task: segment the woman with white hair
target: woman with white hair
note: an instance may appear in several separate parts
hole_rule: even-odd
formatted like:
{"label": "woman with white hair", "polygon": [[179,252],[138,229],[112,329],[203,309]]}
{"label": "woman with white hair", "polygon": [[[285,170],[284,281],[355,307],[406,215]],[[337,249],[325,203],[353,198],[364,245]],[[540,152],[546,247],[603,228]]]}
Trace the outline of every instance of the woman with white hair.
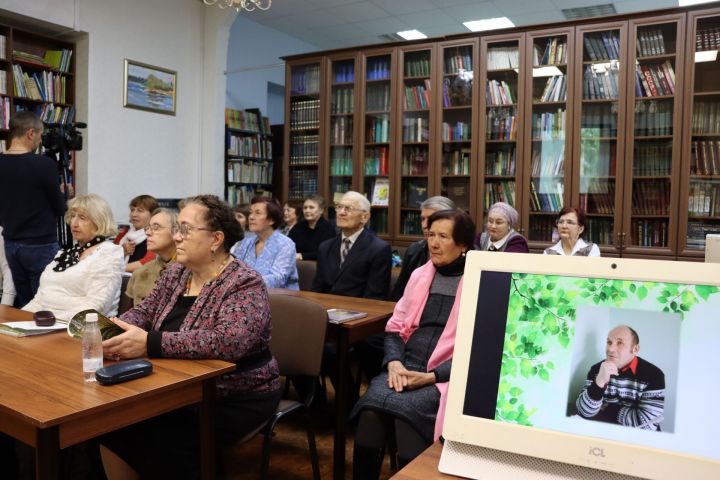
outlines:
{"label": "woman with white hair", "polygon": [[110,242],[108,238],[114,236],[117,232],[111,209],[107,202],[98,195],[91,194],[77,196],[69,202],[65,220],[70,226],[74,242],[72,247],[61,251],[42,273],[38,290],[35,297],[22,309],[33,312],[43,310],[51,310],[58,319],[69,320],[77,312],[88,309],[94,309],[108,316],[116,316],[118,308],[122,273],[125,267],[123,248]]}
{"label": "woman with white hair", "polygon": [[497,202],[490,207],[487,219],[486,230],[475,238],[475,249],[477,250],[509,252],[514,253],[529,253],[529,249],[525,237],[513,229],[519,221],[519,214],[513,207],[504,202]]}

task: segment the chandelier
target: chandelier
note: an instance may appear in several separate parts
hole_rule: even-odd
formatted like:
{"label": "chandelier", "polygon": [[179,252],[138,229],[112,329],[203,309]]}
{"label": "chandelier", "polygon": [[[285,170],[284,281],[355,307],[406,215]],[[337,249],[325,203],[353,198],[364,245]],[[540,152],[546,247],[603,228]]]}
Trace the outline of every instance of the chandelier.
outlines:
{"label": "chandelier", "polygon": [[211,6],[216,5],[221,9],[230,8],[234,8],[238,12],[244,10],[249,12],[257,9],[260,10],[268,10],[271,6],[273,0],[203,0],[204,4]]}

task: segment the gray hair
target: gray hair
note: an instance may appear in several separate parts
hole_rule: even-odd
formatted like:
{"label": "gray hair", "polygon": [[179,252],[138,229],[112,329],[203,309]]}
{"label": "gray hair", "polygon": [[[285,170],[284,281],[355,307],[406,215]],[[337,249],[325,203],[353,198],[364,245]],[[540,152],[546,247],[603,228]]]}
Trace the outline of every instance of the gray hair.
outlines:
{"label": "gray hair", "polygon": [[343,199],[347,199],[356,202],[361,210],[369,213],[371,206],[369,201],[366,196],[358,192],[354,191],[348,191],[343,195]]}
{"label": "gray hair", "polygon": [[165,214],[168,218],[171,227],[177,224],[178,213],[176,210],[162,207],[154,209],[150,216],[154,216],[160,214]]}
{"label": "gray hair", "polygon": [[491,206],[488,212],[488,216],[492,213],[496,213],[502,215],[507,221],[511,228],[515,228],[519,220],[519,214],[513,207],[508,204],[504,202],[497,202]]}
{"label": "gray hair", "polygon": [[422,202],[420,208],[423,209],[431,209],[436,211],[445,210],[454,210],[456,207],[455,203],[450,199],[446,197],[442,196],[434,196],[429,198]]}

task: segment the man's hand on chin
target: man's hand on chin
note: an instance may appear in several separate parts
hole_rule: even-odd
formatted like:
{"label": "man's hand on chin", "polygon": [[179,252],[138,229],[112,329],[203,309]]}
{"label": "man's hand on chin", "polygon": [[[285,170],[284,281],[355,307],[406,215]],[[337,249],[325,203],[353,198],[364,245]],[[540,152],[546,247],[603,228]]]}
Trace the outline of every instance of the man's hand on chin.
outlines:
{"label": "man's hand on chin", "polygon": [[600,366],[600,368],[595,380],[596,384],[601,388],[605,388],[610,379],[611,376],[617,376],[619,373],[617,365],[611,360],[604,360]]}

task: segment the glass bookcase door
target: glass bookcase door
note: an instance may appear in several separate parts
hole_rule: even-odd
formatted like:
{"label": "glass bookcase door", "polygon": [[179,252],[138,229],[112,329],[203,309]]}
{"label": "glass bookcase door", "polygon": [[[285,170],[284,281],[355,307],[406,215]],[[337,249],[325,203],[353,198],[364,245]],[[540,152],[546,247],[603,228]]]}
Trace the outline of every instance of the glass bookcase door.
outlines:
{"label": "glass bookcase door", "polygon": [[683,185],[683,192],[681,204],[681,215],[686,228],[681,227],[680,250],[681,255],[702,256],[704,252],[707,234],[720,234],[720,58],[717,53],[720,48],[720,9],[713,12],[694,15],[690,14],[690,34],[688,38],[688,56],[686,63],[690,75],[688,89],[690,93],[690,107],[684,127],[688,133],[690,145],[685,146],[689,161],[683,165],[685,181]]}
{"label": "glass bookcase door", "polygon": [[402,52],[401,115],[402,123],[400,177],[399,228],[399,236],[419,238],[422,234],[420,214],[420,204],[428,198],[431,159],[430,142],[433,128],[431,122],[432,93],[431,89],[433,49],[420,49]]}
{"label": "glass bookcase door", "polygon": [[[352,189],[352,183],[354,171],[354,151],[355,75],[355,58],[346,59],[330,60],[330,90],[329,113],[329,151],[328,200],[331,210],[333,205],[341,198],[342,194]],[[333,216],[332,210],[329,216]]]}
{"label": "glass bookcase door", "polygon": [[362,191],[371,202],[371,211],[370,228],[378,234],[386,236],[390,234],[389,225],[390,171],[392,150],[391,149],[392,127],[392,53],[386,53],[377,55],[365,56],[364,61],[364,113],[363,138],[364,146],[362,168],[363,179],[362,184]]}
{"label": "glass bookcase door", "polygon": [[529,133],[528,216],[527,237],[532,246],[543,248],[556,239],[555,221],[557,214],[564,206],[569,195],[570,150],[572,112],[570,100],[573,95],[572,75],[567,66],[572,54],[569,30],[536,32],[528,38],[529,65],[528,81],[532,82],[529,112]]}
{"label": "glass bookcase door", "polygon": [[[644,19],[630,22],[630,41],[629,50],[634,70],[628,70],[628,122],[624,193],[624,224],[622,230],[623,253],[643,253],[651,249],[657,253],[673,254],[675,250],[677,223],[677,190],[679,182],[672,183],[673,174],[678,173],[679,124],[677,120],[682,116],[681,105],[676,100],[681,98],[681,79],[684,51],[678,47],[678,39],[683,39],[684,15],[665,17],[661,19]],[[680,87],[676,97],[676,84]]]}
{"label": "glass bookcase door", "polygon": [[321,102],[320,98],[321,84],[321,62],[298,65],[290,65],[290,78],[289,121],[288,178],[289,184],[288,199],[295,200],[301,200],[313,193],[318,192],[318,182],[320,162],[320,132]]}
{"label": "glass bookcase door", "polygon": [[483,90],[480,105],[480,134],[479,145],[482,161],[480,196],[478,200],[478,231],[485,225],[488,209],[494,202],[503,201],[520,210],[523,143],[522,118],[523,106],[521,96],[524,89],[521,46],[524,39],[522,35],[483,38],[481,45],[481,56],[486,66],[480,80]]}
{"label": "glass bookcase door", "polygon": [[595,27],[585,31],[578,29],[578,64],[581,88],[577,93],[580,98],[579,126],[576,130],[576,156],[579,160],[578,172],[575,176],[578,206],[586,212],[587,216],[583,239],[597,244],[607,252],[619,253],[622,244],[620,237],[621,227],[619,220],[622,214],[622,183],[618,183],[618,176],[622,177],[622,153],[624,146],[624,117],[622,107],[624,100],[624,64],[625,26],[599,28]]}

